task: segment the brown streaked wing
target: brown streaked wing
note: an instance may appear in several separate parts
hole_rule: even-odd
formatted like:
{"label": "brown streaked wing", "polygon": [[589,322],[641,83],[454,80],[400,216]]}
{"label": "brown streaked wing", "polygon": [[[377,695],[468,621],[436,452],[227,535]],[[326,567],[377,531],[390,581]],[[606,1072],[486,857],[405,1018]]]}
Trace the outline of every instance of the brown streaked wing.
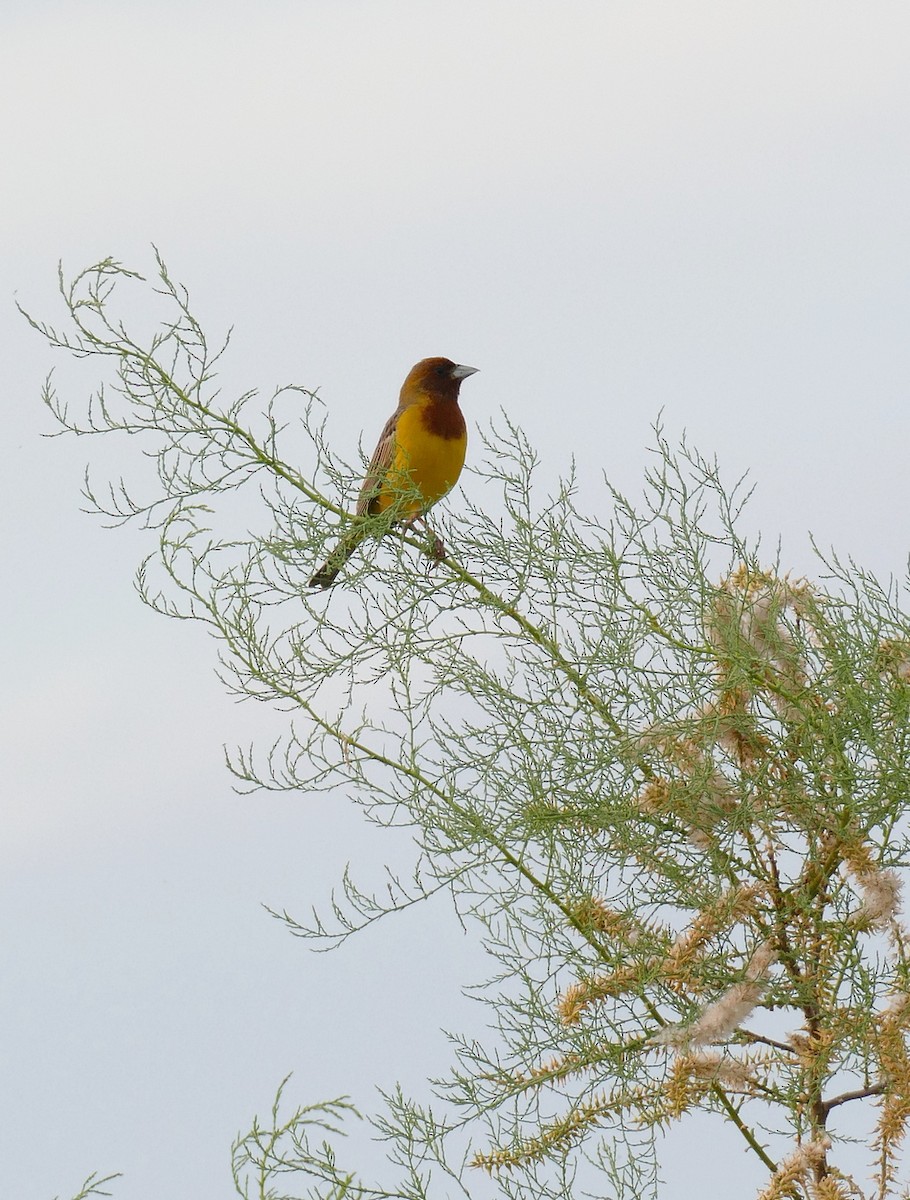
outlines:
{"label": "brown streaked wing", "polygon": [[371,515],[373,503],[378,496],[384,479],[393,461],[396,431],[400,407],[386,422],[369,465],[366,476],[359,495],[356,512],[358,516]]}

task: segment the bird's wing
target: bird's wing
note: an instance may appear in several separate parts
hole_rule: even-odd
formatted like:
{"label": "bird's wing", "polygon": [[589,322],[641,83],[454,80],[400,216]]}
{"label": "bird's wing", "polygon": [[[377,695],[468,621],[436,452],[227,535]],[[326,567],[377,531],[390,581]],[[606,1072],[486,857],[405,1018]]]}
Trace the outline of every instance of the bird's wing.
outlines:
{"label": "bird's wing", "polygon": [[373,510],[373,505],[379,494],[394,457],[397,426],[400,408],[386,422],[374,452],[360,492],[356,511],[358,516],[370,515]]}

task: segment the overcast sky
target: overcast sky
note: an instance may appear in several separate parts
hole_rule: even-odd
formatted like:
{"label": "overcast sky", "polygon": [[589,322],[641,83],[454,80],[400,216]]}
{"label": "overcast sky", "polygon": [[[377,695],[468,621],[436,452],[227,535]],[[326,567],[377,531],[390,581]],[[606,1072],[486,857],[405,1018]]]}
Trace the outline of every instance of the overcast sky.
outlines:
{"label": "overcast sky", "polygon": [[[56,361],[16,315],[12,299],[53,318],[56,260],[72,270],[109,255],[148,272],[154,241],[212,334],[235,328],[225,385],[235,390],[294,382],[321,390],[334,443],[352,459],[361,429],[369,449],[412,362],[439,353],[482,369],[463,391],[468,419],[483,424],[502,407],[524,427],[554,475],[575,454],[585,499],[601,504],[600,470],[629,492],[638,490],[654,418],[719,458],[731,480],[748,469],[758,488],[747,521],[798,573],[814,572],[807,532],[883,574],[903,574],[910,541],[907,518],[910,256],[910,10],[905,3],[722,2],[298,0],[294,3],[6,1],[0,19],[0,123],[3,153],[0,338],[5,353],[3,555],[5,798],[1,846],[0,1193],[23,1200],[70,1196],[90,1169],[124,1171],[116,1197],[226,1197],[229,1143],[292,1070],[294,1103],[346,1092],[369,1108],[373,1087],[442,1073],[449,1058],[440,1027],[474,1029],[479,1018],[458,987],[484,975],[476,951],[445,910],[412,913],[330,956],[313,956],[263,913],[261,902],[302,915],[323,902],[349,859],[369,878],[394,849],[339,798],[234,796],[220,746],[267,730],[264,714],[230,703],[213,677],[214,653],[201,631],[155,617],[135,599],[131,575],[148,546],[139,533],[106,531],[79,512],[82,469],[94,456],[127,472],[136,447],[40,440],[52,427],[39,402],[40,381]],[[674,1137],[666,1198],[718,1195],[745,1159],[686,1155],[688,1130]]]}

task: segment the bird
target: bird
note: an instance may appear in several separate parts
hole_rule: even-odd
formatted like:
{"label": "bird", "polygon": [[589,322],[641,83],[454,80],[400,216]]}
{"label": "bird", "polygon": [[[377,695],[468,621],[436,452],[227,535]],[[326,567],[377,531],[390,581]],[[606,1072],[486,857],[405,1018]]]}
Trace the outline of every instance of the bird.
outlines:
{"label": "bird", "polygon": [[[421,360],[410,370],[402,386],[398,406],[383,428],[360,491],[356,511],[357,517],[377,516],[395,505],[401,510],[398,519],[408,526],[423,518],[428,510],[456,484],[465,460],[468,430],[458,402],[461,383],[479,369],[459,364],[445,357],[432,357]],[[361,522],[341,539],[309,581],[310,588],[326,588],[332,585],[349,557],[370,530]],[[436,555],[441,558],[445,550],[436,538]]]}

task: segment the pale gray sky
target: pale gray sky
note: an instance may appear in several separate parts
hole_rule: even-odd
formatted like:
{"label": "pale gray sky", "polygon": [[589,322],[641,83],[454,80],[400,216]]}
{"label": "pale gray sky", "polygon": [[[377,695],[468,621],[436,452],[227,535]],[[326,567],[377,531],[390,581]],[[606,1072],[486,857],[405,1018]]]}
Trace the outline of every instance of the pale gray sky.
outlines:
{"label": "pale gray sky", "polygon": [[[137,532],[106,532],[78,512],[82,466],[92,457],[124,470],[135,447],[39,440],[51,427],[37,400],[51,358],[14,312],[11,298],[53,316],[56,260],[76,269],[108,254],[149,271],[154,240],[211,332],[236,327],[224,384],[238,390],[293,382],[320,388],[340,450],[353,458],[359,429],[369,447],[414,360],[440,353],[482,368],[463,393],[468,418],[483,423],[502,406],[526,429],[553,475],[576,455],[585,499],[596,507],[602,467],[624,490],[637,490],[654,417],[722,460],[731,479],[750,469],[758,488],[748,519],[798,572],[812,572],[807,530],[883,574],[903,572],[910,542],[906,516],[910,297],[910,11],[904,3],[717,2],[304,0],[297,3],[28,3],[0,15],[0,122],[4,165],[0,326],[5,354],[4,591],[2,921],[0,1193],[23,1200],[69,1195],[92,1168],[126,1172],[115,1194],[135,1200],[229,1195],[228,1144],[291,1069],[296,1103],[347,1091],[368,1108],[373,1084],[416,1083],[448,1062],[440,1027],[470,1028],[479,1018],[457,987],[482,975],[474,950],[445,911],[414,913],[333,955],[314,957],[262,913],[260,901],[302,914],[324,900],[348,859],[373,879],[391,847],[338,799],[236,798],[221,762],[221,745],[267,731],[264,714],[229,703],[212,676],[213,650],[199,631],[153,617],[132,594],[131,575],[147,545]],[[685,1131],[673,1143],[668,1200],[720,1194],[743,1156],[708,1162]]]}

